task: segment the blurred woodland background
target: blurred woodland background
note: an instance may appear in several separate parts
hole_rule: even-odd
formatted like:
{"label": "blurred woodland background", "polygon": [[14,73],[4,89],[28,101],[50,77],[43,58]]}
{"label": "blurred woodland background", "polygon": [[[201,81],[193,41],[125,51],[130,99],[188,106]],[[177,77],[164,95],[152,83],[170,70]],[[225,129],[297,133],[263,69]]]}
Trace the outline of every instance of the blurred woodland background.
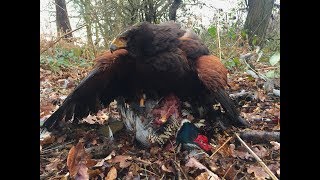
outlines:
{"label": "blurred woodland background", "polygon": [[[181,23],[182,26],[193,29],[202,39],[212,52],[214,54],[220,57],[230,71],[251,69],[253,65],[241,62],[241,56],[250,53],[249,58],[262,62],[267,62],[272,68],[262,74],[270,78],[279,77],[280,67],[279,59],[280,41],[280,1],[270,0],[263,0],[259,1],[251,0],[216,0],[212,1],[206,0],[95,0],[45,0],[41,2],[40,17],[40,29],[41,33],[40,52],[41,52],[40,63],[51,68],[56,71],[66,67],[90,65],[92,59],[103,50],[107,49],[110,42],[116,35],[127,27],[141,21],[146,21],[154,23],[159,23],[164,21],[173,20]],[[270,62],[270,58],[274,55],[275,58]]]}

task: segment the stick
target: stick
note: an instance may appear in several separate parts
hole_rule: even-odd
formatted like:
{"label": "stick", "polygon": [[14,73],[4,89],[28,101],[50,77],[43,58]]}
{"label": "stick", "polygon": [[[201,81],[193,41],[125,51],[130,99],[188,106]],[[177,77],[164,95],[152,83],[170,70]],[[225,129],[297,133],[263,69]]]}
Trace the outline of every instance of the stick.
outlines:
{"label": "stick", "polygon": [[[188,178],[184,171],[183,170],[180,165],[180,162],[179,164],[175,161],[173,161],[175,165],[176,166],[178,167],[184,176],[186,180],[187,179],[188,180]],[[177,169],[178,168],[176,168],[176,169]]]}
{"label": "stick", "polygon": [[148,161],[142,160],[143,159],[133,157],[133,160],[136,161],[140,162],[147,165],[151,165],[152,163]]}
{"label": "stick", "polygon": [[234,133],[237,138],[245,148],[249,151],[252,156],[253,154],[253,156],[262,167],[270,176],[273,180],[278,180],[278,179],[271,171],[261,159],[247,146],[245,142],[241,139],[237,133]]}
{"label": "stick", "polygon": [[87,25],[85,24],[81,26],[69,32],[68,32],[57,38],[57,40],[56,40],[46,48],[40,52],[40,54],[44,53],[46,51],[58,42],[65,36],[74,32],[84,27],[85,26]]}
{"label": "stick", "polygon": [[280,132],[271,132],[256,130],[253,130],[249,131],[244,131],[240,133],[240,137],[244,140],[249,141],[253,143],[267,143],[271,141],[275,141],[280,142]]}
{"label": "stick", "polygon": [[215,151],[209,158],[211,158],[224,146],[233,138],[232,136],[230,137],[217,149]]}

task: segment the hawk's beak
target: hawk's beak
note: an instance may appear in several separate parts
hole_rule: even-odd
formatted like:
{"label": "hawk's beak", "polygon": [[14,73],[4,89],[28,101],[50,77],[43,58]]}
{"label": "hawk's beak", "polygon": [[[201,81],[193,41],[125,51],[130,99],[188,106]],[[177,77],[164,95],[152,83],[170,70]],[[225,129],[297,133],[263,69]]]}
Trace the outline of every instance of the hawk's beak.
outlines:
{"label": "hawk's beak", "polygon": [[115,38],[111,43],[109,47],[110,51],[113,52],[119,49],[123,49],[126,48],[127,42],[122,38]]}

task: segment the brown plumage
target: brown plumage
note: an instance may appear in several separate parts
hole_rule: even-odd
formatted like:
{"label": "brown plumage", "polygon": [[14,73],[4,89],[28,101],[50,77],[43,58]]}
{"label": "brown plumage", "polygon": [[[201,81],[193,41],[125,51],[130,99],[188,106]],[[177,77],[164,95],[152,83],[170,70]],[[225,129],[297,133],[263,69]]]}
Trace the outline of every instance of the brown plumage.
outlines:
{"label": "brown plumage", "polygon": [[142,91],[146,93],[148,98],[156,98],[166,96],[173,92],[176,95],[182,100],[188,100],[195,104],[199,103],[205,105],[208,111],[213,111],[212,105],[218,102],[222,105],[231,124],[241,126],[248,125],[245,121],[240,118],[238,112],[225,91],[225,87],[227,84],[227,70],[216,56],[210,55],[208,49],[193,32],[189,30],[185,31],[177,24],[172,22],[168,22],[157,25],[146,23],[139,24],[130,28],[118,36],[112,43],[110,47],[111,52],[107,52],[96,59],[96,66],[91,72],[66,99],[58,110],[49,117],[43,126],[50,130],[62,119],[69,120],[73,114],[76,121],[82,118],[91,112],[95,112],[114,99],[120,96],[126,99],[133,99]]}

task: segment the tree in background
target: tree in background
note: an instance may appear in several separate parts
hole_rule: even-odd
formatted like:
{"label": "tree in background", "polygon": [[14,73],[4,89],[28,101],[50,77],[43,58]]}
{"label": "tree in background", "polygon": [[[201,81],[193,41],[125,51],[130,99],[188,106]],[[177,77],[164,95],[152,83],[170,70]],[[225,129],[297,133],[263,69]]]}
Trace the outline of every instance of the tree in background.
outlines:
{"label": "tree in background", "polygon": [[171,5],[169,11],[169,19],[175,21],[176,21],[176,14],[177,10],[182,2],[182,0],[174,0]]}
{"label": "tree in background", "polygon": [[[68,16],[65,0],[55,0],[56,14],[56,19],[57,31],[58,35],[62,33],[66,34],[66,33],[71,31],[71,27]],[[68,34],[63,37],[67,39],[69,38],[73,38],[72,33],[68,33]]]}
{"label": "tree in background", "polygon": [[[104,46],[108,46],[108,45],[113,38],[115,36],[125,28],[139,22],[147,21],[153,23],[159,23],[163,21],[172,20],[176,20],[177,11],[183,2],[182,0],[111,0],[107,1],[103,0],[73,0],[75,7],[78,11],[81,19],[83,20],[86,25],[87,39],[88,45],[92,46],[98,44],[102,38]],[[190,0],[184,0],[188,2]]]}
{"label": "tree in background", "polygon": [[264,45],[267,28],[269,24],[269,22],[272,12],[272,10],[275,0],[248,0],[248,15],[247,15],[244,27],[248,35],[248,40],[250,45],[255,45],[262,46]]}

